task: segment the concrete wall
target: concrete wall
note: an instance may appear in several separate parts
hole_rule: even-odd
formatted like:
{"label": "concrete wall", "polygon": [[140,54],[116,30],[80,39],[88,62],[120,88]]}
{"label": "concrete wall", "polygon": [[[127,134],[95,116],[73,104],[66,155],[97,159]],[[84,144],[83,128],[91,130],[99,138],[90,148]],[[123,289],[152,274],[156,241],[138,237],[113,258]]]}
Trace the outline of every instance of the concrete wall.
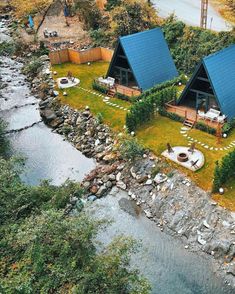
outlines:
{"label": "concrete wall", "polygon": [[107,49],[108,48],[96,47],[98,48],[93,48],[85,50],[80,51],[72,49],[63,49],[55,51],[50,52],[49,54],[50,60],[52,65],[59,64],[67,62],[71,62],[76,64],[80,64],[102,60],[108,62],[110,62],[112,58],[113,54],[113,50]]}

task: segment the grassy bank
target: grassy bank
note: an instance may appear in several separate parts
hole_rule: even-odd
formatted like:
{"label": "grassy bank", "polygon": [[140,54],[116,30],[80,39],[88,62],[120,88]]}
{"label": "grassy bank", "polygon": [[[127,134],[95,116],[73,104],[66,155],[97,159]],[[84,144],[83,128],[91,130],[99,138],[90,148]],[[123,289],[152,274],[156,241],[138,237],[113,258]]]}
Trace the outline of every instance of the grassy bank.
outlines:
{"label": "grassy bank", "polygon": [[[87,104],[94,115],[101,113],[104,119],[104,122],[117,132],[123,131],[123,127],[125,124],[126,111],[108,105],[103,102],[103,98],[81,89],[84,88],[96,93],[92,88],[92,82],[94,78],[105,75],[109,63],[97,62],[89,66],[86,64],[81,65],[67,64],[54,66],[53,69],[57,71],[57,77],[67,76],[68,71],[72,72],[74,76],[78,77],[81,81],[80,86],[67,90],[68,96],[63,96],[60,90],[60,99],[62,103],[67,104],[77,109],[83,109]],[[180,133],[182,124],[161,116],[157,116],[151,121],[141,127],[137,132],[137,137],[144,146],[151,149],[158,157],[166,148],[168,141],[172,146],[176,146],[180,145],[187,146],[190,142]],[[211,190],[214,170],[216,160],[220,159],[231,150],[209,150],[197,144],[197,148],[205,154],[205,164],[203,168],[196,172],[192,172],[171,162],[172,166],[182,171],[194,181],[202,188],[207,191]],[[219,144],[216,137],[198,130],[193,129],[188,132],[189,136],[214,148],[220,148],[228,146],[233,141],[235,141],[235,131],[227,138],[222,140]],[[235,198],[234,193],[235,187],[235,183],[229,183],[227,192],[223,196],[215,195],[215,199],[222,205],[232,210],[235,210]],[[128,109],[132,105],[128,102],[112,98],[111,101]]]}

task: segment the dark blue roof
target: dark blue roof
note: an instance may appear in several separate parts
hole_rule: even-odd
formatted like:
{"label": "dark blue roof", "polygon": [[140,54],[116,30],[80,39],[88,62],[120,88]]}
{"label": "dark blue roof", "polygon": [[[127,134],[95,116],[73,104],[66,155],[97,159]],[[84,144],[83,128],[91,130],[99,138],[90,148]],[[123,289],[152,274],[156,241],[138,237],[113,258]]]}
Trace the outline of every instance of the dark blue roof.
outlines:
{"label": "dark blue roof", "polygon": [[162,31],[159,27],[155,29],[149,30],[127,36],[122,37],[118,40],[122,46],[139,87],[143,90],[146,90],[158,84],[172,79],[178,75],[178,73],[171,55],[167,44]]}
{"label": "dark blue roof", "polygon": [[220,106],[222,112],[230,119],[235,117],[235,44],[204,58],[203,58],[202,62],[206,70],[210,81],[213,88],[214,93]]}

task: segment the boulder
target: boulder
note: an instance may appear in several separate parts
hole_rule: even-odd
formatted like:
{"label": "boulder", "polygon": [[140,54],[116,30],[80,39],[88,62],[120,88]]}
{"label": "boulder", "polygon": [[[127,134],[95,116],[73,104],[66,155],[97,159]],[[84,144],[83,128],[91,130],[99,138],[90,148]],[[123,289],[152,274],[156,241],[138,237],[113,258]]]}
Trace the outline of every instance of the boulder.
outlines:
{"label": "boulder", "polygon": [[40,113],[42,117],[45,121],[46,123],[50,122],[55,119],[57,118],[57,117],[54,111],[48,108],[45,109],[40,111]]}
{"label": "boulder", "polygon": [[97,197],[102,197],[107,191],[107,187],[104,185],[102,185],[99,189],[96,194]]}
{"label": "boulder", "polygon": [[167,179],[167,176],[164,174],[159,173],[155,176],[154,181],[156,184],[160,184],[166,181],[167,181],[168,177]]}
{"label": "boulder", "polygon": [[127,190],[125,189],[127,188],[125,183],[122,181],[118,181],[116,184],[117,187],[123,190]]}

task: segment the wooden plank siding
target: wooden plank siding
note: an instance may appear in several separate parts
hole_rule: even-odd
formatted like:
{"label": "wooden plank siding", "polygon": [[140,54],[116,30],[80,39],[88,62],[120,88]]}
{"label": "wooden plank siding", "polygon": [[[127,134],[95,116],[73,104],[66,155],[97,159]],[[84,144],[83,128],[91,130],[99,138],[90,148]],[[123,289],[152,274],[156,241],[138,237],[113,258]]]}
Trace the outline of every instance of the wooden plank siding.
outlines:
{"label": "wooden plank siding", "polygon": [[52,65],[65,63],[66,62],[71,62],[77,64],[81,64],[89,62],[93,62],[101,60],[103,61],[110,62],[112,58],[113,54],[113,50],[105,48],[99,47],[95,48],[91,48],[86,50],[80,50],[80,51],[73,49],[64,49],[52,51],[49,53],[49,57]]}

